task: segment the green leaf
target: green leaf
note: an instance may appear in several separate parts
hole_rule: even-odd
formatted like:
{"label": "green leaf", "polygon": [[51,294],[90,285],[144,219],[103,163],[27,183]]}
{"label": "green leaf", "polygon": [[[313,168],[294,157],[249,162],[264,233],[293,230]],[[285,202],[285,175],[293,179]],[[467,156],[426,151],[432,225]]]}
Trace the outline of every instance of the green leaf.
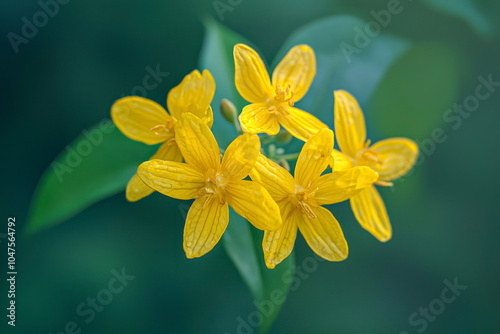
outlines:
{"label": "green leaf", "polygon": [[238,135],[236,129],[223,118],[219,111],[220,102],[223,98],[227,98],[234,103],[236,107],[240,110],[248,103],[241,97],[236,89],[234,82],[234,66],[233,49],[235,44],[240,43],[251,44],[240,36],[212,20],[209,20],[205,23],[206,27],[206,34],[200,57],[200,69],[208,69],[214,78],[216,85],[216,89],[212,105],[214,113],[214,122],[212,130],[220,146],[224,148],[228,146]]}
{"label": "green leaf", "polygon": [[[223,241],[226,251],[255,298],[255,306],[271,301],[271,292],[278,291],[285,297],[289,288],[289,280],[283,278],[283,274],[293,270],[294,260],[293,254],[290,256],[273,270],[267,269],[264,262],[261,243],[262,235],[244,219],[231,211],[230,222],[223,236]],[[233,48],[236,43],[252,44],[233,32],[213,21],[207,21],[206,26],[206,36],[200,59],[200,69],[208,69],[212,74],[216,83],[216,90],[214,100],[214,123],[212,130],[221,147],[225,147],[238,135],[233,126],[223,119],[218,110],[221,99],[226,98],[232,101],[240,110],[248,103],[242,99],[236,89],[234,82],[234,69]],[[267,332],[282,305],[273,303],[270,313],[261,312],[264,320],[260,328],[261,333]]]}
{"label": "green leaf", "polygon": [[105,120],[88,131],[84,131],[78,139],[66,148],[44,173],[38,185],[32,200],[28,228],[28,232],[35,232],[54,225],[71,217],[96,202],[124,190],[130,178],[136,171],[138,165],[150,157],[156,148],[139,143],[127,138],[114,126],[110,120]]}
{"label": "green leaf", "polygon": [[370,104],[370,111],[373,116],[373,123],[383,137],[401,136],[421,139],[428,138],[432,135],[432,131],[443,123],[443,113],[453,105],[457,100],[459,92],[459,74],[460,62],[453,50],[444,46],[433,44],[420,44],[407,51],[390,69],[380,84]]}
{"label": "green leaf", "polygon": [[[263,232],[256,229],[249,224],[246,220],[235,213],[231,209],[230,218],[230,222],[223,236],[224,246],[228,255],[235,265],[250,289],[255,299],[254,304],[257,308],[258,312],[262,315],[263,322],[260,328],[260,333],[265,333],[269,330],[281,307],[283,301],[278,298],[285,298],[289,290],[291,281],[289,278],[293,273],[295,260],[293,253],[286,259],[273,269],[268,269],[265,265],[261,243],[262,243]],[[242,318],[246,321],[245,317]]]}
{"label": "green leaf", "polygon": [[424,3],[426,3],[437,10],[441,11],[465,20],[476,32],[484,36],[489,36],[493,33],[494,27],[493,22],[479,6],[476,1],[468,0],[424,0]]}
{"label": "green leaf", "polygon": [[[312,47],[316,55],[317,65],[317,73],[308,92],[302,100],[297,103],[297,107],[314,114],[329,126],[333,128],[333,90],[342,89],[351,92],[361,104],[369,100],[378,84],[390,66],[410,45],[407,41],[381,33],[377,36],[366,39],[364,45],[357,29],[364,30],[365,22],[355,17],[343,15],[326,18],[305,26],[292,34],[278,54],[274,63],[275,67],[278,63],[293,46],[300,44],[306,44]],[[356,50],[350,54],[349,50]]]}

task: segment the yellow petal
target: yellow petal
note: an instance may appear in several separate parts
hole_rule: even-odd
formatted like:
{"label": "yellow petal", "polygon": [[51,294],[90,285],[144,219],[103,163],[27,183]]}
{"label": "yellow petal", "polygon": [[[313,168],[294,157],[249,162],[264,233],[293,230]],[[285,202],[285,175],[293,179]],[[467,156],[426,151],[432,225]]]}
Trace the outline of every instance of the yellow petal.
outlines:
{"label": "yellow petal", "polygon": [[307,188],[319,179],[321,174],[328,166],[330,161],[333,148],[334,140],[333,132],[328,129],[321,129],[318,133],[312,136],[304,145],[298,158],[295,170],[295,182],[305,188]]}
{"label": "yellow petal", "polygon": [[[126,197],[128,201],[133,202],[137,201],[145,197],[150,195],[154,190],[144,183],[136,173],[131,179],[127,185],[126,192]],[[157,159],[170,161],[174,161],[181,162],[183,158],[181,153],[174,140],[171,140],[161,145],[157,152],[151,157],[151,160]]]}
{"label": "yellow petal", "polygon": [[220,204],[215,196],[206,195],[195,200],[188,212],[184,232],[184,242],[183,244],[186,255],[189,258],[201,257],[210,251],[218,242],[226,229],[229,219],[229,212],[227,203]]}
{"label": "yellow petal", "polygon": [[252,180],[259,183],[265,187],[273,199],[277,201],[287,197],[295,192],[295,181],[288,171],[260,153],[254,168],[250,173],[250,176]]}
{"label": "yellow petal", "polygon": [[275,95],[271,85],[269,75],[263,62],[259,55],[254,50],[248,46],[243,44],[238,44],[234,47],[235,77],[235,84],[238,91],[243,98],[249,102],[254,103],[261,103],[266,101],[270,97]]}
{"label": "yellow petal", "polygon": [[208,70],[204,70],[202,76],[198,70],[195,70],[187,75],[178,86],[171,89],[167,97],[167,107],[174,118],[179,119],[183,113],[189,112],[194,114],[207,124],[207,126],[211,127],[213,120],[213,115],[210,107],[215,91],[215,83],[211,74]]}
{"label": "yellow petal", "polygon": [[229,205],[233,208],[235,212],[246,219],[257,228],[263,230],[274,230],[280,227],[282,222],[279,209],[276,203],[262,185],[252,181],[241,180],[235,183],[231,183],[226,186],[226,199]]}
{"label": "yellow petal", "polygon": [[143,182],[140,178],[136,173],[130,180],[127,185],[126,190],[126,197],[128,201],[133,202],[137,201],[141,199],[150,195],[154,190]]}
{"label": "yellow petal", "polygon": [[392,229],[384,203],[380,195],[374,186],[371,186],[350,199],[351,207],[358,221],[364,229],[368,231],[380,241],[383,242],[388,241],[392,235]]}
{"label": "yellow petal", "polygon": [[210,130],[213,124],[213,111],[210,105],[208,107],[204,115],[201,119],[203,123],[205,123],[208,127]]}
{"label": "yellow petal", "polygon": [[294,93],[291,101],[298,101],[306,94],[315,75],[316,71],[316,63],[314,51],[307,45],[297,45],[291,49],[275,69],[273,73],[272,80],[273,87],[275,88],[279,85],[282,89],[286,89],[289,84]]}
{"label": "yellow petal", "polygon": [[366,129],[364,115],[357,101],[348,92],[339,90],[341,91],[334,91],[335,104],[334,109],[334,115],[335,133],[337,137],[337,141],[341,151],[352,157],[356,157],[356,153],[363,148],[366,138]]}
{"label": "yellow petal", "polygon": [[181,151],[185,161],[192,166],[197,168],[202,172],[212,169],[216,172],[219,168],[220,164],[220,149],[210,129],[197,117],[190,113],[184,113],[175,126],[175,139]]}
{"label": "yellow petal", "polygon": [[314,252],[323,258],[330,261],[341,261],[348,257],[348,246],[343,234],[341,227],[330,211],[322,207],[311,208],[317,218],[311,218],[304,214],[299,209],[294,212],[295,217],[299,229],[307,243]]}
{"label": "yellow petal", "polygon": [[225,177],[236,180],[240,180],[246,177],[254,167],[255,164],[260,153],[261,144],[258,136],[254,134],[248,134],[248,133],[239,136],[229,145],[224,154],[221,169]]}
{"label": "yellow petal", "polygon": [[281,125],[291,134],[295,137],[303,141],[307,141],[311,136],[317,133],[320,129],[327,128],[327,126],[314,116],[306,112],[296,108],[287,106],[288,107],[283,107],[287,112],[278,113],[278,119]]}
{"label": "yellow petal", "polygon": [[368,167],[360,166],[341,171],[337,171],[328,174],[322,175],[318,181],[313,187],[317,188],[314,198],[319,205],[326,205],[341,202],[350,198],[373,184],[378,179],[378,175],[375,171]]}
{"label": "yellow petal", "polygon": [[245,132],[256,133],[266,133],[270,135],[275,135],[279,132],[280,128],[279,122],[277,117],[275,113],[268,110],[268,105],[264,103],[256,103],[244,107],[242,112],[239,117],[240,123],[242,128]]}
{"label": "yellow petal", "polygon": [[377,142],[368,149],[378,154],[382,163],[371,166],[379,173],[381,181],[391,181],[398,178],[408,172],[414,165],[418,156],[418,147],[416,143],[409,139],[403,138],[392,138]]}
{"label": "yellow petal", "polygon": [[155,102],[145,98],[134,96],[122,98],[116,101],[111,108],[111,116],[114,123],[120,130],[124,134],[131,139],[152,145],[160,143],[173,138],[173,134],[169,129],[164,127],[156,131],[153,128],[160,126],[166,126],[169,122],[171,118],[162,106]]}
{"label": "yellow petal", "polygon": [[266,266],[271,269],[272,269],[290,255],[293,249],[297,233],[297,223],[292,219],[291,214],[295,209],[295,206],[287,200],[285,200],[278,203],[283,221],[281,227],[274,231],[265,231],[262,244]]}
{"label": "yellow petal", "polygon": [[187,164],[178,162],[159,160],[151,160],[141,164],[138,169],[137,173],[143,182],[155,190],[165,195],[173,198],[186,200],[196,198],[199,196],[200,191],[205,185],[204,175],[197,169]]}

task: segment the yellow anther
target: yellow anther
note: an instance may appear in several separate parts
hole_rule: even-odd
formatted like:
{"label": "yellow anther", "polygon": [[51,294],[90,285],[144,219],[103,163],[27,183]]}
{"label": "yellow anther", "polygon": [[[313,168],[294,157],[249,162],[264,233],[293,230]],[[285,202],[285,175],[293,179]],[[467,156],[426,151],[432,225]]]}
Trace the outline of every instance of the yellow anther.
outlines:
{"label": "yellow anther", "polygon": [[394,183],[385,181],[379,180],[378,179],[375,183],[375,185],[388,187],[392,187],[394,185],[392,184]]}
{"label": "yellow anther", "polygon": [[167,125],[160,124],[162,125],[158,125],[150,129],[150,131],[151,131],[158,135],[162,133],[160,132],[167,131],[168,133],[169,129],[165,126]]}

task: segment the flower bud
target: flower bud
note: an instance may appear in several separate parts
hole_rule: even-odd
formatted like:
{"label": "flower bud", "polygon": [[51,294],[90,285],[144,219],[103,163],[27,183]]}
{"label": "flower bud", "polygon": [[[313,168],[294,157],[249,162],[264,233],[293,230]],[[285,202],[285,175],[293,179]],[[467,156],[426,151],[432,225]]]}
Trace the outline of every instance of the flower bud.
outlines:
{"label": "flower bud", "polygon": [[283,131],[279,133],[275,136],[275,141],[279,143],[285,144],[291,141],[292,137],[292,135],[287,131]]}
{"label": "flower bud", "polygon": [[289,172],[290,170],[290,166],[287,160],[283,159],[282,158],[279,162],[279,165],[284,168]]}
{"label": "flower bud", "polygon": [[237,110],[235,106],[230,100],[226,99],[222,99],[220,105],[220,112],[225,119],[232,124],[236,124],[237,120]]}

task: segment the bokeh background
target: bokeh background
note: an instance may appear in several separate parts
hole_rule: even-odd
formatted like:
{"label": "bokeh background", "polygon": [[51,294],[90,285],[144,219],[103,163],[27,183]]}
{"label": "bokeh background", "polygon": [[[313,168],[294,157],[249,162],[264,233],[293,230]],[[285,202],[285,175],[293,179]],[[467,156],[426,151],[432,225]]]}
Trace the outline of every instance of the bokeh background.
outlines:
{"label": "bokeh background", "polygon": [[[291,32],[306,24],[331,15],[348,14],[371,21],[370,11],[387,8],[388,1],[376,0],[337,1],[325,0],[235,1],[221,19],[212,0],[206,1],[72,1],[60,6],[59,12],[15,53],[7,37],[8,32],[20,33],[23,21],[41,9],[37,1],[0,1],[2,81],[1,164],[2,189],[0,233],[6,233],[7,217],[17,217],[17,328],[6,327],[6,318],[2,313],[2,332],[9,330],[21,333],[60,333],[69,321],[76,321],[85,333],[237,333],[238,317],[246,318],[254,309],[252,296],[220,244],[202,259],[187,260],[182,249],[183,218],[179,203],[157,194],[131,205],[121,193],[96,204],[63,223],[30,236],[25,231],[30,202],[40,176],[61,151],[84,130],[109,117],[110,104],[142,83],[148,66],[170,73],[146,96],[164,105],[167,91],[197,66],[204,35],[203,21],[210,17],[251,40],[270,64]],[[415,168],[412,174],[392,188],[382,190],[395,232],[392,241],[381,244],[358,226],[347,202],[330,207],[341,223],[350,247],[349,259],[341,263],[323,262],[291,291],[270,333],[416,333],[421,326],[411,326],[409,316],[440,297],[446,281],[456,280],[467,289],[426,327],[425,333],[489,333],[500,332],[498,287],[500,240],[498,165],[500,161],[498,139],[500,91],[495,92],[455,128],[443,121],[444,112],[474,93],[480,75],[500,82],[500,4],[495,0],[428,1],[405,1],[405,8],[382,32],[422,45],[438,45],[449,50],[453,64],[442,71],[421,71],[430,60],[426,51],[412,56],[418,65],[408,80],[408,86],[441,88],[441,81],[446,83],[443,94],[453,98],[429,113],[426,107],[440,93],[409,98],[388,80],[377,96],[363,103],[372,140],[398,134],[399,124],[411,119],[417,131],[406,134],[422,144],[433,132],[419,131],[419,120],[430,117],[432,126],[444,129],[447,138]],[[136,277],[88,325],[76,312],[77,306],[106,288],[114,270],[123,270]],[[294,254],[299,265],[313,253],[299,236]],[[1,238],[2,278],[6,272],[6,242]],[[7,308],[7,287],[2,279],[1,310]],[[364,82],[362,75],[350,80],[362,87]],[[394,96],[394,101],[380,101],[380,96]]]}

